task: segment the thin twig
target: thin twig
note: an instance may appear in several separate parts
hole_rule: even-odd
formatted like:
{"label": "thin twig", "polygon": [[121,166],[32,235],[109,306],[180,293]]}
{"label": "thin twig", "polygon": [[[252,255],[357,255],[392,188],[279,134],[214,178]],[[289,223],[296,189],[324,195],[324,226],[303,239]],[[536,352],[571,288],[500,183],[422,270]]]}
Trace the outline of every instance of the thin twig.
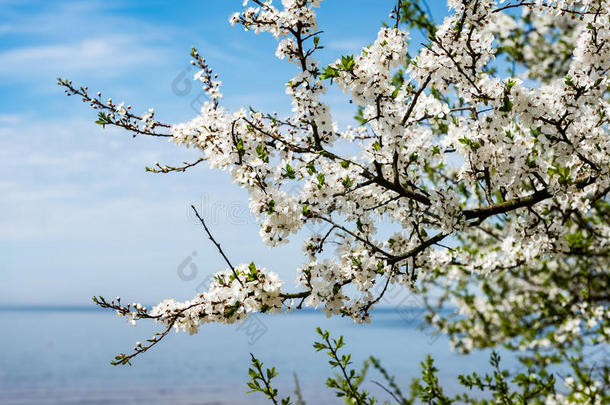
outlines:
{"label": "thin twig", "polygon": [[235,277],[242,287],[244,286],[242,282],[239,278],[237,273],[234,267],[231,263],[228,258],[225,254],[220,245],[214,238],[206,225],[204,220],[199,214],[194,205],[191,205],[191,207],[195,213],[196,216],[199,220],[203,226],[210,239],[215,245],[229,267],[232,271]]}
{"label": "thin twig", "polygon": [[389,394],[400,404],[402,401],[399,400],[396,395],[387,388],[384,385],[377,381],[373,380],[372,381],[373,383],[377,385]]}

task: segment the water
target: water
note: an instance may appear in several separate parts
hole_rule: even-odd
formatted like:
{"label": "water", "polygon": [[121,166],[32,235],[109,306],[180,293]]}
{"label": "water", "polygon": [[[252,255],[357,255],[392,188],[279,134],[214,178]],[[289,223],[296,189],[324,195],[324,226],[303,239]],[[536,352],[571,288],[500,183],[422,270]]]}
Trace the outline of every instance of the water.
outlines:
{"label": "water", "polygon": [[[0,404],[251,404],[268,403],[260,393],[245,394],[250,351],[268,366],[275,365],[280,372],[275,384],[285,395],[292,394],[294,383],[292,373],[297,372],[305,398],[309,404],[328,403],[341,403],[323,383],[331,373],[325,354],[316,352],[312,347],[317,326],[328,329],[336,336],[343,334],[357,366],[369,355],[377,356],[403,387],[408,387],[411,377],[419,375],[419,364],[429,352],[433,355],[441,372],[441,382],[451,390],[455,389],[457,373],[487,370],[488,353],[476,353],[466,357],[451,352],[446,338],[415,328],[413,320],[392,310],[378,312],[370,325],[355,325],[350,320],[338,318],[327,319],[317,312],[300,312],[288,315],[258,316],[254,325],[205,325],[197,335],[173,333],[151,350],[135,358],[132,366],[112,366],[108,363],[117,353],[130,351],[136,341],[143,341],[155,332],[154,324],[142,321],[135,327],[127,325],[124,320],[109,312],[87,309],[0,309],[0,322],[3,326],[0,335]],[[367,387],[381,399],[391,399],[369,380],[382,380],[380,376],[370,373]]]}

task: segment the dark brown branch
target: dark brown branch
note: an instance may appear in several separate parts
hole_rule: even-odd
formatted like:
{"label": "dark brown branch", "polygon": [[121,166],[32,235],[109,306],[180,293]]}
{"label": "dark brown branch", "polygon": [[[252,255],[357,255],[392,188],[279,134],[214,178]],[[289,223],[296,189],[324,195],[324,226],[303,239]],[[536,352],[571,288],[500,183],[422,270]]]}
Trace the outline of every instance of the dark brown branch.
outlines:
{"label": "dark brown branch", "polygon": [[532,206],[552,196],[546,189],[536,191],[536,192],[526,197],[520,197],[501,203],[485,207],[476,208],[468,210],[464,210],[463,214],[466,219],[477,219],[481,222],[488,217],[508,212],[520,208]]}
{"label": "dark brown branch", "polygon": [[404,126],[405,125],[415,106],[419,97],[425,89],[431,80],[431,75],[429,75],[425,80],[418,91],[415,94],[402,120],[401,121],[401,125]]}
{"label": "dark brown branch", "polygon": [[450,235],[450,233],[439,233],[431,238],[423,242],[419,245],[407,252],[407,253],[400,256],[395,256],[388,261],[388,263],[393,264],[410,257],[413,257],[425,250],[427,248],[441,241],[446,237]]}

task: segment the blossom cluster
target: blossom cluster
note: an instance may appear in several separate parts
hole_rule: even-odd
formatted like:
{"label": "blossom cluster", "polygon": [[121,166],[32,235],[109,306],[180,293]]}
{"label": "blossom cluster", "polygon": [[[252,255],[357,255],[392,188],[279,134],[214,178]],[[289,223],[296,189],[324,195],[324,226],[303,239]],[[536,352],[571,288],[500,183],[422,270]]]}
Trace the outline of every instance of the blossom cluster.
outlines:
{"label": "blossom cluster", "polygon": [[[565,25],[567,9],[577,22],[568,23],[573,55],[565,74],[533,85],[528,80],[539,74],[503,77],[491,72],[500,38],[506,40],[508,32],[497,32],[511,18],[495,1],[449,1],[454,11],[436,30],[436,34],[414,59],[407,62],[408,33],[398,28],[381,28],[376,40],[355,57],[342,57],[321,70],[312,56],[319,44],[313,2],[283,1],[284,10],[276,9],[271,2],[260,2],[231,17],[231,21],[256,32],[271,32],[279,41],[277,56],[295,63],[301,69],[285,86],[293,104],[293,116],[284,119],[254,111],[230,112],[214,103],[207,103],[192,121],[171,127],[174,142],[201,149],[212,167],[228,169],[236,183],[250,192],[250,209],[261,221],[261,238],[272,247],[286,242],[306,224],[326,222],[334,232],[326,236],[314,235],[305,242],[306,261],[298,270],[297,281],[308,293],[305,304],[324,305],[327,312],[347,314],[360,321],[376,299],[368,289],[383,280],[408,284],[414,271],[423,272],[454,263],[469,271],[486,274],[504,266],[529,264],[546,254],[565,253],[568,248],[565,214],[588,216],[592,203],[604,197],[610,183],[607,126],[610,105],[603,95],[608,85],[608,17],[603,3],[540,2],[525,13],[544,33],[544,27]],[[322,79],[331,79],[362,108],[363,127],[340,130],[332,120],[329,107],[320,100],[325,90]],[[463,247],[439,252],[439,243],[451,235],[480,241],[481,223],[494,216],[511,213],[502,220],[502,231],[475,255]],[[386,239],[378,237],[380,220],[387,219],[402,228]],[[348,156],[337,153],[344,142],[359,144],[360,155]],[[397,85],[392,81],[397,66],[408,63],[407,79]],[[322,253],[330,239],[338,243],[335,256],[323,258]],[[342,291],[346,284],[356,284],[357,296],[348,296]],[[601,224],[601,235],[607,235],[607,229]],[[519,63],[531,64],[527,57]]]}
{"label": "blossom cluster", "polygon": [[234,323],[243,320],[250,312],[281,312],[283,300],[281,296],[281,282],[275,273],[260,269],[252,263],[248,265],[242,265],[235,268],[235,273],[230,270],[218,272],[214,276],[210,284],[209,291],[200,294],[193,299],[185,302],[177,302],[173,299],[166,300],[151,308],[148,314],[160,322],[171,326],[177,330],[182,330],[192,334],[196,333],[201,325],[210,322]]}
{"label": "blossom cluster", "polygon": [[[221,272],[209,291],[187,302],[164,301],[147,314],[169,326],[195,333],[204,322],[235,322],[256,311],[279,311],[300,298],[298,305],[320,307],[328,314],[340,314],[364,323],[382,296],[373,293],[375,286],[393,284],[424,289],[437,281],[450,291],[459,285],[456,302],[463,318],[453,323],[435,316],[438,326],[458,338],[457,345],[466,350],[507,340],[513,319],[502,314],[544,313],[556,320],[548,326],[541,318],[532,328],[542,333],[552,329],[551,335],[518,343],[527,347],[571,341],[585,328],[603,336],[599,341],[608,342],[608,299],[600,296],[597,303],[563,305],[563,293],[572,298],[585,284],[586,274],[607,274],[610,229],[607,202],[610,185],[610,77],[610,4],[607,0],[511,2],[488,0],[448,0],[451,11],[413,58],[409,54],[410,34],[399,26],[381,28],[373,42],[357,55],[344,55],[325,66],[313,57],[322,46],[315,11],[321,1],[283,0],[278,8],[272,1],[244,1],[244,10],[231,16],[229,21],[255,33],[270,32],[278,42],[276,56],[296,65],[297,72],[286,84],[286,94],[291,98],[292,114],[286,118],[252,109],[232,111],[221,104],[220,81],[196,50],[192,55],[200,71],[195,75],[211,98],[191,121],[170,126],[169,135],[174,143],[198,149],[211,168],[229,171],[234,183],[249,192],[249,208],[260,222],[260,238],[271,248],[288,242],[310,225],[326,224],[328,232],[311,234],[303,243],[304,261],[296,268],[297,293],[282,292],[277,276],[245,265]],[[323,98],[329,81],[344,91],[359,108],[360,127],[340,127]],[[502,299],[462,291],[474,275],[484,291],[503,290]],[[550,288],[554,296],[549,299],[544,289]],[[580,281],[569,285],[571,276]]]}
{"label": "blossom cluster", "polygon": [[[283,120],[259,112],[240,110],[233,113],[213,101],[204,104],[200,115],[189,122],[171,127],[174,142],[200,148],[213,168],[229,169],[235,183],[249,190],[251,211],[261,220],[261,238],[271,246],[286,242],[308,222],[327,222],[336,229],[340,244],[335,257],[317,260],[327,239],[310,252],[308,261],[301,267],[297,280],[310,294],[307,304],[325,303],[329,312],[354,314],[375,300],[367,291],[380,275],[405,283],[409,257],[416,268],[430,268],[453,260],[480,271],[491,272],[499,260],[522,261],[565,248],[562,215],[549,215],[541,222],[539,212],[571,209],[586,214],[592,197],[608,184],[608,139],[604,123],[608,104],[602,97],[607,82],[608,46],[604,46],[608,33],[607,20],[589,12],[580,18],[591,28],[582,30],[567,77],[529,88],[521,78],[492,76],[488,71],[494,56],[494,24],[498,26],[494,1],[450,2],[455,11],[437,29],[434,39],[410,63],[406,73],[411,77],[398,87],[391,83],[395,68],[407,59],[408,32],[382,27],[376,40],[356,58],[342,58],[319,73],[318,63],[311,56],[318,43],[312,2],[285,0],[283,11],[264,1],[231,17],[231,21],[256,32],[270,31],[279,41],[277,55],[299,65],[301,71],[287,83],[287,92],[292,98],[294,115]],[[470,257],[462,251],[442,256],[440,264],[431,237],[421,236],[435,233],[439,240],[455,232],[477,233],[471,223],[487,217],[483,210],[527,197],[537,198],[541,199],[506,225],[502,241],[519,240],[520,249],[507,249],[500,254],[493,249],[483,257]],[[331,78],[363,108],[364,129],[339,131],[331,119],[329,108],[319,100],[325,89],[321,78]],[[384,215],[404,228],[386,241],[376,240],[377,222]],[[362,151],[359,156],[341,156],[335,153],[335,141],[355,139],[357,133]],[[350,305],[340,286],[354,282],[364,294]],[[551,19],[563,5],[540,3],[539,14]],[[453,166],[455,174],[443,177],[442,168]],[[462,156],[463,165],[455,166],[452,155]],[[309,39],[314,48],[305,49]],[[463,209],[471,203],[477,208]]]}

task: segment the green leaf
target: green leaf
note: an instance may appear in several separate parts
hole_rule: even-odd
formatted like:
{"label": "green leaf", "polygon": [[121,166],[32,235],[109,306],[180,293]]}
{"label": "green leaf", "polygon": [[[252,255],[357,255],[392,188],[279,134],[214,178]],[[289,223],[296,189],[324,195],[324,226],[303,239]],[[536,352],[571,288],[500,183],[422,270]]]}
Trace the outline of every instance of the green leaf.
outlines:
{"label": "green leaf", "polygon": [[296,174],[293,168],[287,163],[285,168],[285,172],[283,176],[285,178],[294,179],[296,178]]}
{"label": "green leaf", "polygon": [[256,149],[259,159],[260,159],[267,163],[269,162],[268,154],[264,147],[261,145],[257,145]]}
{"label": "green leaf", "polygon": [[95,121],[96,124],[101,125],[104,129],[106,124],[111,124],[112,122],[110,118],[107,114],[103,112],[99,112],[98,115],[98,120]]}
{"label": "green leaf", "polygon": [[508,96],[509,95],[505,95],[503,99],[503,103],[502,107],[499,108],[499,111],[504,112],[506,113],[511,111],[513,107],[513,104]]}
{"label": "green leaf", "polygon": [[267,205],[267,211],[266,209],[267,214],[272,214],[274,211],[275,206],[275,202],[274,200],[270,200]]}
{"label": "green leaf", "polygon": [[245,150],[243,141],[240,137],[236,142],[236,148],[239,156],[243,156],[245,154]]}
{"label": "green leaf", "polygon": [[307,170],[308,170],[308,174],[312,175],[313,173],[317,172],[317,171],[313,162],[309,162],[306,166]]}
{"label": "green leaf", "polygon": [[352,188],[353,182],[350,178],[351,177],[347,176],[343,179],[342,184],[346,189]]}
{"label": "green leaf", "polygon": [[333,80],[336,77],[338,77],[339,73],[335,68],[330,65],[329,65],[325,67],[324,67],[322,72],[320,75],[320,79],[323,80],[327,79],[331,79],[331,85]]}
{"label": "green leaf", "polygon": [[325,183],[325,175],[322,173],[318,173],[317,177],[318,183],[318,189],[321,189],[322,187]]}

